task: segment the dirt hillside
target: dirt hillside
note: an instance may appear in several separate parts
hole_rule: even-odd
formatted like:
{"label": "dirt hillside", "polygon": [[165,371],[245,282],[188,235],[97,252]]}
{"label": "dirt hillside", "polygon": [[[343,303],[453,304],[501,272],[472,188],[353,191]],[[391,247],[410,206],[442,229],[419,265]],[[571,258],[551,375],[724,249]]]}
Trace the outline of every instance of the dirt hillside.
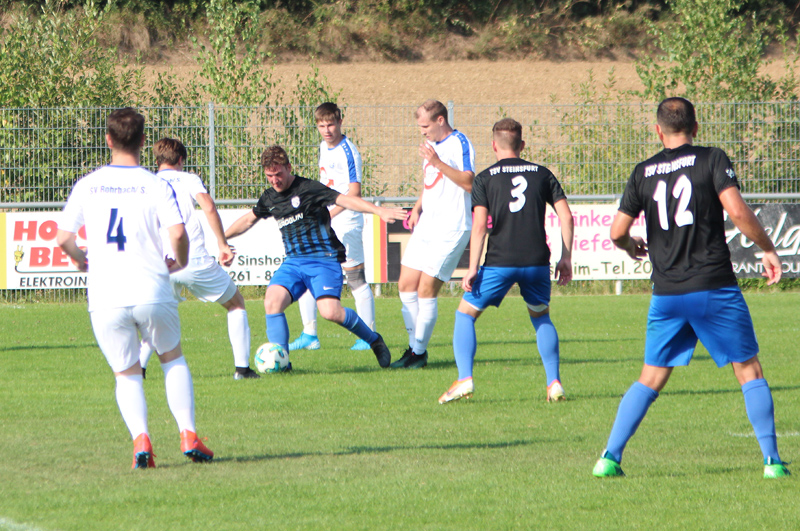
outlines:
{"label": "dirt hillside", "polygon": [[[352,105],[370,105],[379,104],[394,105],[419,103],[428,98],[465,104],[547,104],[554,94],[558,102],[566,103],[578,101],[574,87],[589,80],[589,71],[593,72],[596,87],[602,92],[613,68],[616,91],[639,90],[643,88],[632,62],[612,61],[587,61],[553,62],[527,60],[505,61],[478,60],[474,61],[431,61],[415,63],[376,63],[364,62],[317,65],[321,73],[335,90],[341,91],[341,102]],[[284,80],[293,81],[297,74],[304,76],[311,72],[308,63],[297,62],[275,65],[275,75]],[[187,79],[197,71],[196,67],[189,64],[178,64],[171,67],[173,72]],[[776,61],[763,68],[764,72],[775,79],[784,73],[783,62]],[[166,71],[167,68],[154,67],[153,72]]]}

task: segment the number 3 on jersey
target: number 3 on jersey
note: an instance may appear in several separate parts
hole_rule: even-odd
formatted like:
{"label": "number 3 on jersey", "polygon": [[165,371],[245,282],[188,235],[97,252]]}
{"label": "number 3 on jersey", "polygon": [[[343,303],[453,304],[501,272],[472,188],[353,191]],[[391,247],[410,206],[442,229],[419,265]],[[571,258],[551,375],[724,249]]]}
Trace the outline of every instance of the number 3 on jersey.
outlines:
{"label": "number 3 on jersey", "polygon": [[[688,208],[692,192],[692,186],[691,182],[686,175],[681,175],[675,183],[672,192],[672,196],[678,200],[678,204],[675,213],[674,219],[676,226],[680,227],[693,224],[694,220],[693,213]],[[654,192],[653,197],[657,204],[660,225],[663,230],[669,230],[669,222],[667,208],[667,185],[665,181],[659,181]]]}
{"label": "number 3 on jersey", "polygon": [[127,240],[124,234],[123,225],[123,218],[118,216],[118,208],[111,208],[109,223],[107,234],[107,244],[116,243],[118,251],[125,251],[125,244]]}
{"label": "number 3 on jersey", "polygon": [[509,202],[509,210],[513,213],[519,212],[524,207],[526,200],[524,193],[528,185],[527,180],[522,176],[518,175],[511,179],[511,183],[515,185],[511,190],[510,194],[515,199]]}

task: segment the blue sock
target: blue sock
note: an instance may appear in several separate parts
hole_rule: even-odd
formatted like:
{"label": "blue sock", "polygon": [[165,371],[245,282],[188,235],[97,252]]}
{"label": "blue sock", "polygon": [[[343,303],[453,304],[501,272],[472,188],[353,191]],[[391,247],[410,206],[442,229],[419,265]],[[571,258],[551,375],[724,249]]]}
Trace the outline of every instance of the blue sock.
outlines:
{"label": "blue sock", "polygon": [[772,395],[766,380],[762,378],[745,383],[742,387],[747,415],[752,425],[763,455],[764,459],[771,458],[776,462],[781,462],[778,453],[774,417],[774,409]]}
{"label": "blue sock", "polygon": [[544,366],[548,387],[555,379],[560,381],[559,366],[559,344],[557,332],[550,318],[549,313],[539,317],[531,317],[530,319],[536,331],[537,346]]}
{"label": "blue sock", "polygon": [[468,377],[472,377],[474,358],[476,353],[477,345],[475,326],[476,318],[456,310],[455,315],[455,322],[453,336],[453,343],[454,355],[458,371],[458,379],[461,380]]}
{"label": "blue sock", "polygon": [[341,326],[348,329],[361,339],[365,340],[370,345],[378,339],[378,334],[370,329],[370,328],[358,315],[356,311],[350,308],[344,308],[345,312],[345,319]]}
{"label": "blue sock", "polygon": [[267,337],[269,342],[281,345],[288,354],[289,350],[289,329],[285,314],[283,313],[276,314],[268,314],[265,316],[267,331]]}
{"label": "blue sock", "polygon": [[650,406],[659,396],[657,392],[637,381],[629,389],[623,397],[620,403],[615,421],[608,440],[606,450],[617,463],[621,463],[622,454],[628,441],[636,431],[640,423],[645,416]]}

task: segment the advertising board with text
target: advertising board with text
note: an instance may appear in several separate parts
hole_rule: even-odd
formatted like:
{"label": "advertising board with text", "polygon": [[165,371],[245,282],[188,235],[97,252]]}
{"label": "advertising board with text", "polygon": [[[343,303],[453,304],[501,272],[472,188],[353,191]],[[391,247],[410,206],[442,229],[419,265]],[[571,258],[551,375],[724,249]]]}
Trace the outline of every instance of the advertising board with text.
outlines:
{"label": "advertising board with text", "polygon": [[[5,250],[0,260],[0,289],[53,289],[86,287],[87,274],[78,272],[71,260],[56,244],[57,225],[61,212],[0,212],[0,249]],[[609,230],[617,209],[616,205],[572,204],[575,228],[572,244],[573,279],[578,280],[616,280],[649,279],[652,269],[649,260],[635,261],[613,246],[609,236]],[[237,251],[234,263],[226,270],[238,285],[266,285],[285,258],[281,235],[273,218],[261,221],[245,234],[230,241]],[[388,225],[375,216],[365,214],[364,237],[366,276],[370,283],[395,282],[399,274],[400,260],[411,231],[401,222]],[[797,277],[800,273],[800,205],[754,204],[752,208],[774,242],[781,258],[785,277]],[[734,270],[740,278],[760,277],[762,270],[760,250],[740,233],[730,221],[726,219],[726,235],[731,252]],[[545,220],[547,239],[552,251],[551,273],[560,257],[561,241],[560,223],[554,211],[548,209]],[[201,211],[197,214],[204,227],[208,251],[213,256],[219,255],[216,240]],[[250,209],[224,209],[219,211],[224,226],[228,226]],[[468,254],[464,253],[453,278],[461,278],[468,265]],[[645,236],[644,219],[639,217],[632,228],[632,235]],[[77,238],[78,245],[86,245],[82,229]]]}

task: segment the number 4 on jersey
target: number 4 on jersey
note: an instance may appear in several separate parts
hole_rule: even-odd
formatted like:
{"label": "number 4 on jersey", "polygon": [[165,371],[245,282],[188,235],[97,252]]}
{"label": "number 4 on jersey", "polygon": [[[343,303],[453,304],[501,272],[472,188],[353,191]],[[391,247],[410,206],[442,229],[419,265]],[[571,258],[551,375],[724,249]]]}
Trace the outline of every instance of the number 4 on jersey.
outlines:
{"label": "number 4 on jersey", "polygon": [[125,244],[127,240],[124,234],[123,225],[123,218],[118,216],[118,209],[112,208],[110,212],[110,217],[107,235],[107,243],[116,243],[118,251],[125,251]]}

